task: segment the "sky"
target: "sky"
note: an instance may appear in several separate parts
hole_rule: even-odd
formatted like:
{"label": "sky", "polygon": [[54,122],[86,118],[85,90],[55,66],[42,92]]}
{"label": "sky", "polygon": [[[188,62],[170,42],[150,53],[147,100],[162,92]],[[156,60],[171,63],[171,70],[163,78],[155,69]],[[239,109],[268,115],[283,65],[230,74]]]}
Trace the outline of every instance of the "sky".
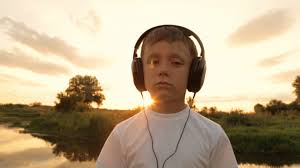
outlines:
{"label": "sky", "polygon": [[[208,1],[200,0],[121,0],[99,1],[59,0],[38,1],[30,0],[22,1],[12,0],[8,1],[0,0],[0,103],[25,103],[40,102],[46,105],[54,105],[57,93],[66,90],[69,80],[76,75],[89,75],[96,76],[102,88],[106,99],[103,103],[103,108],[118,109],[128,109],[143,105],[142,98],[133,83],[131,71],[132,54],[135,42],[142,33],[151,27],[163,24],[171,24],[180,25],[190,29],[196,33],[202,41],[205,49],[207,66],[206,78],[202,89],[197,93],[195,101],[198,108],[215,106],[219,109],[227,111],[235,109],[241,109],[245,111],[253,111],[253,106],[258,103],[265,104],[272,99],[278,99],[288,103],[295,99],[292,83],[300,72],[300,43],[300,1],[296,0],[230,0],[222,1],[212,0]],[[151,102],[149,93],[145,92],[145,103]],[[185,97],[192,96],[188,91]]]}

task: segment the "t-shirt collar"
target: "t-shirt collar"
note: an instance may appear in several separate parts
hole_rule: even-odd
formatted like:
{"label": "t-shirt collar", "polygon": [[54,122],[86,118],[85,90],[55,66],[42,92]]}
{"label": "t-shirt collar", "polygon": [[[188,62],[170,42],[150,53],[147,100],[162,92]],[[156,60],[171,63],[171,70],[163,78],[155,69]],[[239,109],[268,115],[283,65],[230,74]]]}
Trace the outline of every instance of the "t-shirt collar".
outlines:
{"label": "t-shirt collar", "polygon": [[179,117],[183,115],[189,111],[189,107],[187,104],[186,106],[183,110],[173,113],[161,113],[154,111],[148,107],[146,111],[147,111],[147,113],[151,116],[162,118],[175,118]]}

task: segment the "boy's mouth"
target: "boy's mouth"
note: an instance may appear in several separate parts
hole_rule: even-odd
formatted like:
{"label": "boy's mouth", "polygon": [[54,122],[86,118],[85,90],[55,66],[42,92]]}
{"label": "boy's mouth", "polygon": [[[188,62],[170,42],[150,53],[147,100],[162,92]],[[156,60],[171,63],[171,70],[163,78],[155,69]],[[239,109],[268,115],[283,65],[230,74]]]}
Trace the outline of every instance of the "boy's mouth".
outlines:
{"label": "boy's mouth", "polygon": [[173,86],[173,85],[167,82],[158,82],[154,85],[157,87],[169,87]]}

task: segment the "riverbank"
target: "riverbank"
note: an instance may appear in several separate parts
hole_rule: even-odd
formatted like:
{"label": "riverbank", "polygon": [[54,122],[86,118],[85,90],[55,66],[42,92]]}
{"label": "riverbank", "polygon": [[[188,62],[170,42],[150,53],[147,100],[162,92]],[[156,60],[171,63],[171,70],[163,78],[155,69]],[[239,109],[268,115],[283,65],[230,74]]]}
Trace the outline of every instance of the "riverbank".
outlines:
{"label": "riverbank", "polygon": [[[65,145],[67,141],[78,142],[82,147],[83,142],[88,142],[95,145],[98,149],[93,151],[93,159],[95,159],[110,132],[117,123],[124,120],[138,112],[138,110],[119,110],[97,109],[90,112],[80,113],[79,112],[67,113],[66,114],[57,112],[51,106],[44,106],[32,107],[25,105],[0,105],[0,123],[10,124],[11,126],[24,128],[25,132],[31,133],[35,136],[44,139],[53,143],[61,143]],[[232,113],[217,112],[215,113],[200,113],[218,123],[223,127],[229,138],[236,154],[241,155],[255,154],[268,155],[274,155],[281,156],[286,155],[298,158],[300,155],[300,117],[294,113],[276,116],[252,114]]]}
{"label": "riverbank", "polygon": [[274,116],[265,114],[266,115],[259,114],[225,113],[217,113],[213,114],[203,114],[220,124],[224,129],[228,136],[232,144],[235,153],[242,154],[252,153],[275,155],[273,154],[283,155],[300,156],[300,116],[294,113]]}

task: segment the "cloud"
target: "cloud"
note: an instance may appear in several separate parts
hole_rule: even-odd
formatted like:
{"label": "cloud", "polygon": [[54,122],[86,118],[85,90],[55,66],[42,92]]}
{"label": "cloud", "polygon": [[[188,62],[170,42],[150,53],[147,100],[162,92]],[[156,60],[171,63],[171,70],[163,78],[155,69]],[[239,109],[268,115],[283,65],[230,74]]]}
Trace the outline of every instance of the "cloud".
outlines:
{"label": "cloud", "polygon": [[32,81],[26,79],[20,78],[14,76],[3,74],[0,73],[0,81],[1,83],[8,82],[13,83],[17,83],[21,85],[30,86],[36,86],[34,87],[44,86],[44,84]]}
{"label": "cloud", "polygon": [[241,26],[227,38],[227,42],[229,45],[236,46],[251,44],[269,39],[280,35],[288,31],[289,28],[295,23],[295,19],[292,17],[287,9],[275,9],[269,11],[265,14],[257,17],[251,20],[247,23]]}
{"label": "cloud", "polygon": [[248,97],[244,96],[239,96],[227,97],[215,96],[211,96],[209,97],[204,97],[200,100],[203,102],[207,103],[211,103],[216,102],[214,103],[225,102],[230,102],[241,101],[248,100]]}
{"label": "cloud", "polygon": [[239,95],[228,97],[214,96],[208,97],[204,97],[199,100],[199,102],[206,103],[227,103],[244,101],[257,102],[265,102],[269,101],[273,99],[278,99],[286,101],[291,99],[291,94],[289,93],[271,93],[267,95],[266,94],[258,95],[249,95],[245,96],[243,95]]}
{"label": "cloud", "polygon": [[33,58],[33,57],[28,56],[20,50],[16,48],[11,52],[3,50],[0,50],[0,65],[8,67],[15,68],[15,67],[24,69],[37,73],[50,75],[67,74],[69,73],[69,71],[66,67],[62,66],[52,63]]}
{"label": "cloud", "polygon": [[40,33],[30,28],[21,22],[17,22],[7,17],[0,18],[0,25],[3,25],[7,27],[7,31],[6,34],[14,40],[39,52],[43,54],[43,55],[47,54],[59,56],[70,62],[75,65],[85,68],[94,68],[98,66],[104,67],[102,65],[107,65],[108,61],[96,57],[90,58],[81,57],[77,48],[69,44],[65,41],[57,37],[51,37],[46,34]]}
{"label": "cloud", "polygon": [[76,18],[72,16],[70,16],[70,19],[72,23],[76,25],[76,27],[77,27],[82,30],[87,31],[93,34],[98,32],[100,29],[100,18],[96,13],[94,10],[90,10],[86,16],[80,18]]}
{"label": "cloud", "polygon": [[293,84],[292,83],[295,79],[297,75],[300,75],[300,68],[297,69],[293,70],[291,70],[287,71],[278,73],[274,75],[269,78],[272,82],[281,83],[289,83]]}
{"label": "cloud", "polygon": [[290,50],[281,54],[280,55],[269,58],[267,58],[263,60],[261,60],[258,64],[259,66],[264,67],[271,67],[279,64],[283,62],[284,60],[285,59],[291,55],[292,55],[298,52],[300,50],[298,49],[299,50],[293,49],[295,50]]}

